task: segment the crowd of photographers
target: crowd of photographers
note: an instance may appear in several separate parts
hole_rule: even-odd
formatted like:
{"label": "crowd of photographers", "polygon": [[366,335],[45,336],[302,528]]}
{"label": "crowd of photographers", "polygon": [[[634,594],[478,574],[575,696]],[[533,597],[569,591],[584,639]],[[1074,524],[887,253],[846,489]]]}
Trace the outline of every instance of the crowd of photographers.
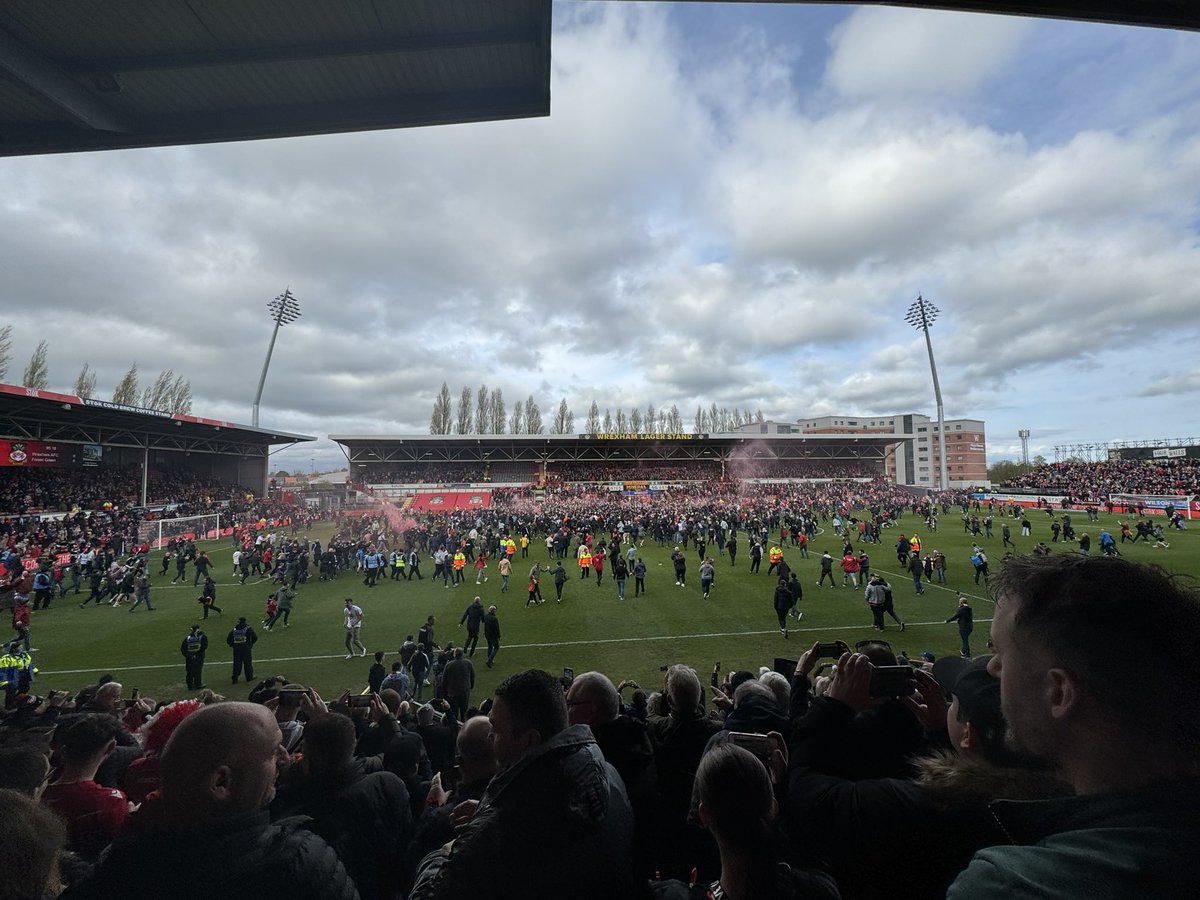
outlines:
{"label": "crowd of photographers", "polygon": [[[326,704],[315,691],[277,676],[257,685],[245,703],[208,693],[159,707],[108,679],[71,697],[26,698],[0,725],[0,881],[13,897],[150,897],[514,898],[519,897],[797,898],[801,897],[1106,898],[1195,896],[1187,860],[1200,839],[1200,664],[1195,654],[1170,650],[1200,638],[1200,605],[1194,589],[1156,568],[1114,559],[1059,554],[1008,559],[993,577],[997,603],[987,658],[909,660],[882,641],[816,643],[795,660],[765,660],[758,671],[722,672],[718,662],[707,680],[686,664],[665,665],[662,685],[616,684],[603,673],[516,672],[481,703],[447,703],[451,651],[429,676],[439,700],[420,704],[405,677],[389,678],[380,659],[367,674],[368,688]],[[1162,650],[1132,659],[1128,623],[1136,614]]]}

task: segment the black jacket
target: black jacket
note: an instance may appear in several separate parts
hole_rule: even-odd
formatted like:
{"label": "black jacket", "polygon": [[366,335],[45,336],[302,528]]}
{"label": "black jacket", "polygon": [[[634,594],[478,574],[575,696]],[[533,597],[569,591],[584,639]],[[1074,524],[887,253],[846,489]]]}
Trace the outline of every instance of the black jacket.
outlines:
{"label": "black jacket", "polygon": [[63,893],[64,900],[98,900],[168,896],[174,900],[300,900],[357,900],[360,896],[335,852],[323,839],[305,828],[305,820],[295,819],[271,823],[265,810],[228,819],[181,827],[131,826],[110,848],[90,876]]}
{"label": "black jacket", "polygon": [[633,824],[628,798],[615,770],[605,762],[588,726],[576,725],[559,732],[492,780],[471,823],[459,834],[450,851],[438,850],[423,859],[410,900],[559,897],[588,900],[632,895],[634,882],[630,870]]}

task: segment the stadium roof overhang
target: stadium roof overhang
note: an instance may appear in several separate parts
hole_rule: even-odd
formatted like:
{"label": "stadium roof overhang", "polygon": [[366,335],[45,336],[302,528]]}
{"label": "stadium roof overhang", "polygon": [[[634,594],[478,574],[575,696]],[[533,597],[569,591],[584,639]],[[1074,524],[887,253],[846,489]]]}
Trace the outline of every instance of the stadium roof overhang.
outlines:
{"label": "stadium roof overhang", "polygon": [[174,0],[6,0],[0,6],[0,156],[230,141],[543,116],[549,115],[551,0]]}
{"label": "stadium roof overhang", "polygon": [[0,437],[15,439],[195,453],[204,453],[265,459],[271,446],[313,441],[315,437],[243,426],[230,422],[129,407],[47,391],[32,391],[23,387],[0,384]]}
{"label": "stadium roof overhang", "polygon": [[684,462],[754,458],[789,460],[845,460],[884,459],[888,448],[898,442],[911,439],[912,435],[871,433],[858,436],[835,434],[799,435],[680,435],[672,437],[580,435],[531,435],[509,436],[483,435],[444,436],[398,435],[330,435],[330,439],[342,445],[352,467],[369,465],[510,462]]}

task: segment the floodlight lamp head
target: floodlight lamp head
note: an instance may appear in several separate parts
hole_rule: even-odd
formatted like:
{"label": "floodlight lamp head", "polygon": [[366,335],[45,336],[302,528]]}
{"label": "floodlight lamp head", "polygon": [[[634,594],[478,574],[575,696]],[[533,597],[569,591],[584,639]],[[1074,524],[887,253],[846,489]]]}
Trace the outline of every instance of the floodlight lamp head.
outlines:
{"label": "floodlight lamp head", "polygon": [[284,293],[269,301],[267,305],[274,321],[279,325],[289,324],[301,316],[298,301],[290,292],[288,288]]}

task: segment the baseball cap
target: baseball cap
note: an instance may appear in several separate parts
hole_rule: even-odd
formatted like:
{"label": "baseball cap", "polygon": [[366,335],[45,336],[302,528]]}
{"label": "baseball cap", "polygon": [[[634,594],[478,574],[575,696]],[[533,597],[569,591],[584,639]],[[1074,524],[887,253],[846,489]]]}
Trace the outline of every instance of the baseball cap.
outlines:
{"label": "baseball cap", "polygon": [[1000,680],[992,676],[986,669],[992,655],[986,655],[972,659],[945,657],[934,663],[933,675],[947,693],[957,698],[967,720],[973,724],[984,725],[1002,720],[1000,686]]}

